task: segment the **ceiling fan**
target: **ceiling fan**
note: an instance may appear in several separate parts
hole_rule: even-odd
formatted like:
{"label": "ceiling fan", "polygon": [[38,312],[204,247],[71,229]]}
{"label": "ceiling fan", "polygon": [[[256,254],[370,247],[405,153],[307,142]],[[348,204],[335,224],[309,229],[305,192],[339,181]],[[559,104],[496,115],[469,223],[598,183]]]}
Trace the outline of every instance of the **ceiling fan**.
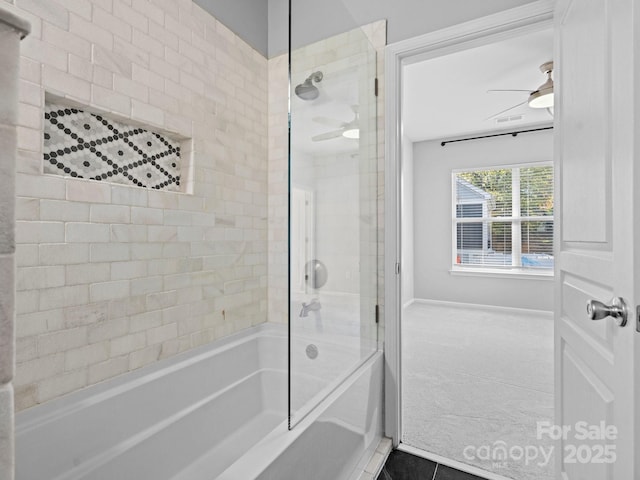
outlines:
{"label": "ceiling fan", "polygon": [[552,110],[554,99],[554,86],[552,77],[553,67],[553,60],[540,65],[540,71],[547,75],[547,80],[535,90],[503,89],[487,90],[487,93],[500,92],[524,92],[528,93],[528,98],[524,101],[502,111],[487,118],[487,120],[494,118],[521,106],[527,104],[532,108],[545,108],[553,116]]}
{"label": "ceiling fan", "polygon": [[359,114],[357,105],[353,105],[351,108],[354,114],[354,119],[348,122],[344,122],[334,119],[326,117],[314,117],[312,120],[317,123],[338,129],[336,130],[325,133],[312,137],[312,141],[316,142],[329,140],[332,139],[342,137],[349,139],[359,139]]}

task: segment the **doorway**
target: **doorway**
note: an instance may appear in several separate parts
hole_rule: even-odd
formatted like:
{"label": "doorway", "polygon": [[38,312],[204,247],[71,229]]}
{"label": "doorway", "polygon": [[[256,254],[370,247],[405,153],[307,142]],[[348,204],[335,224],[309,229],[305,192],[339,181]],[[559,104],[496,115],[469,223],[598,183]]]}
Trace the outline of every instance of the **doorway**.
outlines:
{"label": "doorway", "polygon": [[[494,33],[405,57],[396,78],[401,86],[403,104],[396,112],[402,123],[401,154],[398,183],[401,206],[398,211],[399,236],[392,240],[403,254],[395,262],[401,278],[396,305],[387,305],[401,318],[398,329],[387,327],[386,340],[401,338],[399,352],[390,352],[391,361],[402,365],[398,398],[387,390],[387,404],[397,401],[397,417],[388,418],[388,424],[396,422],[394,442],[401,448],[487,478],[553,478],[551,461],[528,469],[490,449],[513,446],[525,448],[536,443],[536,423],[553,421],[553,293],[552,269],[526,271],[522,263],[542,259],[519,239],[518,249],[512,248],[516,238],[498,239],[496,221],[455,221],[462,211],[483,211],[482,202],[496,204],[495,192],[488,188],[484,200],[482,189],[465,180],[479,197],[467,206],[456,200],[456,173],[496,170],[512,175],[549,164],[553,159],[552,132],[546,130],[554,121],[547,111],[530,113],[510,106],[526,107],[527,93],[508,92],[501,99],[483,98],[491,110],[474,123],[472,116],[478,117],[479,110],[463,117],[451,104],[456,100],[468,106],[467,95],[478,95],[478,91],[457,90],[454,99],[440,87],[415,79],[425,95],[432,89],[443,103],[424,110],[423,115],[433,120],[427,135],[416,132],[406,111],[420,103],[410,93],[412,74],[424,67],[427,77],[437,75],[446,87],[455,89],[460,80],[472,76],[486,98],[486,85],[479,80],[494,81],[493,89],[533,89],[545,79],[537,69],[552,56],[553,37],[549,15]],[[491,64],[512,50],[514,56],[528,42],[549,49],[541,58],[519,54],[520,66],[528,65],[531,71],[529,81],[507,78],[515,68],[506,62]],[[452,69],[444,63],[459,55],[462,64],[477,71],[448,76]],[[478,138],[482,136],[541,128],[514,137]],[[483,252],[482,261],[469,261],[470,253]],[[458,126],[458,131],[446,130],[447,121]],[[471,240],[460,241],[462,232]],[[516,226],[521,234],[524,220]],[[512,232],[511,224],[501,230]],[[473,136],[473,141],[457,142]]]}
{"label": "doorway", "polygon": [[402,70],[409,60],[413,62],[460,50],[460,46],[551,23],[553,16],[557,70],[555,126],[559,130],[554,142],[554,159],[558,226],[555,235],[554,369],[555,387],[554,425],[541,426],[542,434],[555,439],[556,478],[636,478],[639,430],[636,412],[640,323],[636,315],[638,264],[629,260],[636,257],[637,231],[638,171],[636,167],[638,132],[629,127],[636,124],[639,113],[637,102],[628,101],[635,96],[633,74],[637,69],[637,47],[632,40],[638,29],[638,17],[633,15],[633,2],[619,2],[562,0],[550,3],[542,1],[387,47],[386,145],[385,208],[385,374],[386,430],[396,446],[402,447],[401,319],[399,162],[401,157],[400,122]]}

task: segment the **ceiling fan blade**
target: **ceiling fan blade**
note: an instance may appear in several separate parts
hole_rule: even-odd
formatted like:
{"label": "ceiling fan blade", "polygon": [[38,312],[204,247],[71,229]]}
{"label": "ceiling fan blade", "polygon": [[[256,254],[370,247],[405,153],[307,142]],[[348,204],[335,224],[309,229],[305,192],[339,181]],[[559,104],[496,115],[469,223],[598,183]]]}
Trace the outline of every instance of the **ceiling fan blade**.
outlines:
{"label": "ceiling fan blade", "polygon": [[486,91],[487,93],[506,92],[525,92],[530,93],[533,91],[532,90],[512,89],[491,89]]}
{"label": "ceiling fan blade", "polygon": [[523,105],[527,104],[528,100],[528,99],[518,104],[508,108],[489,117],[485,118],[485,121],[488,120],[492,119],[499,116],[500,115],[515,109]]}
{"label": "ceiling fan blade", "polygon": [[344,130],[335,130],[337,131],[329,132],[312,137],[312,141],[316,142],[321,141],[327,140],[340,137],[342,136]]}
{"label": "ceiling fan blade", "polygon": [[343,127],[344,123],[342,121],[326,117],[313,117],[312,120],[313,122],[327,126],[338,128]]}

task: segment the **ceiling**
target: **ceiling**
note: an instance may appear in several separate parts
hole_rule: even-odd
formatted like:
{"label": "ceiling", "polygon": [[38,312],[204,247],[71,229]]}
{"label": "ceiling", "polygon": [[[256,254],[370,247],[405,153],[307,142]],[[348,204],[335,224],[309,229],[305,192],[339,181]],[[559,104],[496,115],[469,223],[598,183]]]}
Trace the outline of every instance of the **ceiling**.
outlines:
{"label": "ceiling", "polygon": [[[535,90],[546,80],[546,76],[539,70],[539,66],[553,58],[553,31],[549,29],[439,57],[406,66],[404,73],[402,116],[404,133],[411,141],[440,140],[498,130],[511,130],[550,123],[553,119],[545,109],[531,109],[526,103],[528,92],[502,92],[486,93],[490,89],[516,89]],[[521,106],[496,116],[500,112],[523,102]],[[520,120],[504,121],[505,117],[521,116]]]}
{"label": "ceiling", "polygon": [[[504,92],[486,93],[490,89],[511,89],[536,90],[547,78],[539,69],[540,65],[552,59],[553,45],[553,31],[549,29],[419,62],[405,67],[403,78],[403,132],[411,141],[442,140],[489,132],[518,130],[526,127],[550,125],[552,118],[545,109],[531,109],[526,103],[528,92]],[[323,80],[315,84],[319,90],[319,97],[311,102],[291,94],[291,143],[293,151],[310,156],[323,156],[358,152],[358,141],[340,137],[318,142],[312,140],[313,136],[337,130],[341,124],[354,120],[353,105],[362,110],[361,95],[358,81],[369,57],[363,56],[345,69],[340,62],[330,62],[318,67],[324,74]],[[315,69],[310,69],[292,73],[292,88],[304,81]],[[495,115],[520,103],[524,104],[501,115]],[[497,122],[509,117],[513,120]]]}

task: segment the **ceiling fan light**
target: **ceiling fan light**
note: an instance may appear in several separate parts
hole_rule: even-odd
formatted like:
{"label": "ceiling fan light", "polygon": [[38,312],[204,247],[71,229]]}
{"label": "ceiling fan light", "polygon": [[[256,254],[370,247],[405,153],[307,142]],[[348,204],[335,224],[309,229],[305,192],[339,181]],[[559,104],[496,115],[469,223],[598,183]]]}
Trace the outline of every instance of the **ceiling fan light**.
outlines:
{"label": "ceiling fan light", "polygon": [[541,71],[547,74],[548,77],[545,83],[541,85],[538,89],[530,94],[528,101],[528,105],[532,108],[550,108],[554,106],[554,85],[552,77],[553,66],[553,62],[548,62],[540,66]]}
{"label": "ceiling fan light", "polygon": [[532,108],[550,108],[554,106],[554,101],[553,86],[548,88],[544,88],[535,91],[530,94],[528,101],[528,105]]}
{"label": "ceiling fan light", "polygon": [[342,133],[343,137],[350,139],[359,139],[359,133],[360,133],[358,128],[352,128],[346,130]]}

